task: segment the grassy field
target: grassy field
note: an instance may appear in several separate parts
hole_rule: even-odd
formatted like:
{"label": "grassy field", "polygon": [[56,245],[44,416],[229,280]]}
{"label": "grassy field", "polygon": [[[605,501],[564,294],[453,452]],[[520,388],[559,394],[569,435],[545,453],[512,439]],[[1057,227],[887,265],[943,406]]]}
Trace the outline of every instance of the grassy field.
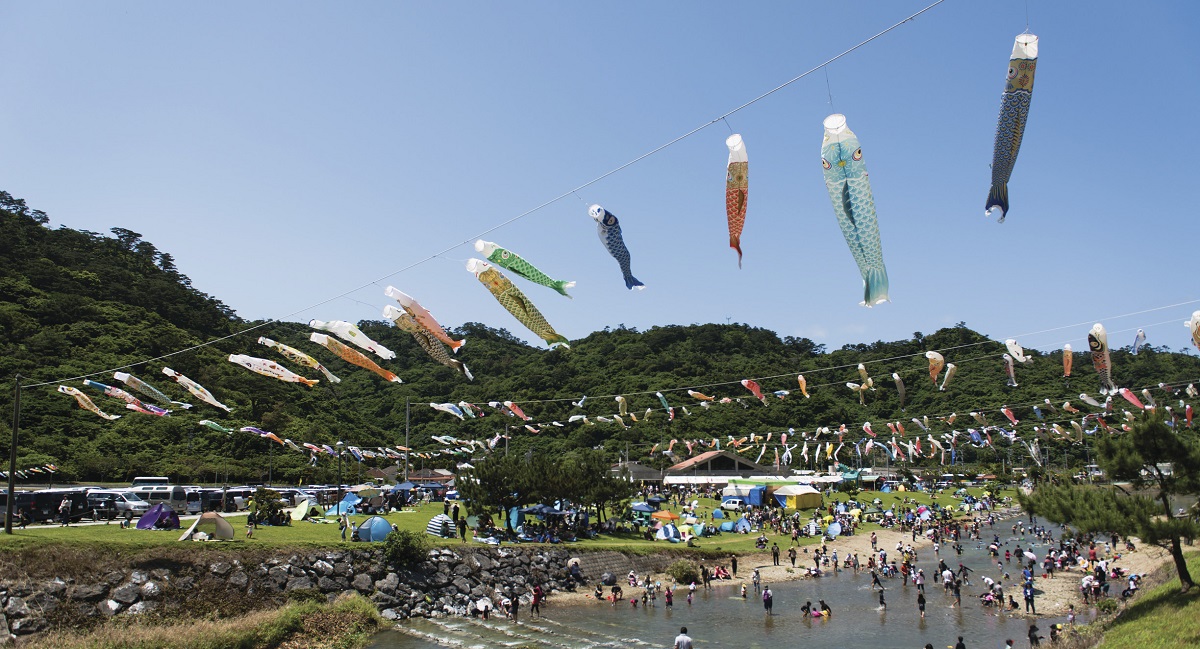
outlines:
{"label": "grassy field", "polygon": [[[0,534],[0,551],[14,551],[48,542],[83,543],[116,548],[144,548],[178,544],[179,531],[147,531],[123,528],[114,524],[61,526],[55,524],[31,526],[25,529],[15,529],[12,536]],[[245,536],[245,518],[243,514],[229,517],[237,532],[234,542],[187,545],[215,549],[276,548],[280,547],[317,548],[358,545],[341,542],[339,528],[332,518],[320,523],[301,522],[281,527],[259,526],[250,539]],[[598,550],[615,550],[638,553],[651,553],[666,549],[685,551],[684,545],[645,541],[640,535],[630,533],[604,536],[571,544],[575,547]],[[698,540],[698,548],[691,550],[698,554],[735,552],[746,553],[756,552],[754,544],[757,535],[724,534]],[[385,518],[401,529],[423,531],[431,518],[442,511],[442,503],[428,503],[408,511],[389,514]],[[860,492],[859,499],[868,503],[879,497],[885,510],[895,503],[898,508],[930,503],[934,495],[920,492],[894,493]],[[959,501],[946,492],[937,496],[938,502],[944,506],[957,505]],[[720,503],[716,500],[700,499],[700,511],[709,512]],[[832,499],[826,498],[827,505],[835,501],[846,502],[847,494],[834,494]],[[441,540],[431,538],[437,545],[456,545],[459,541]],[[859,531],[868,532],[878,526],[866,523]],[[968,491],[977,497],[984,490],[976,488]],[[351,517],[358,522],[365,520],[366,516]],[[675,513],[680,513],[679,507],[670,507]],[[1011,490],[1000,495],[1016,495]],[[801,540],[816,544],[817,539]],[[903,504],[905,497],[910,501],[908,505]],[[787,547],[788,543],[780,542],[781,547]],[[768,536],[774,541],[781,537]]]}
{"label": "grassy field", "polygon": [[[1180,592],[1180,580],[1176,577],[1137,598],[1133,604],[1105,630],[1098,649],[1122,649],[1132,647],[1139,649],[1170,649],[1200,646],[1200,587],[1186,594]],[[1194,579],[1200,575],[1200,553],[1192,553],[1188,560],[1188,569]]]}

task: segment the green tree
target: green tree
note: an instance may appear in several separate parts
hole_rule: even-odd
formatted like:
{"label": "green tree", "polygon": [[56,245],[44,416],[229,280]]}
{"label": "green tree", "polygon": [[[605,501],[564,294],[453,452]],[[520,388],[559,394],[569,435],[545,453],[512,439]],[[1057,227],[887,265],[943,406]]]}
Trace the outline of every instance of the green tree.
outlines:
{"label": "green tree", "polygon": [[1117,487],[1097,487],[1060,484],[1042,484],[1030,495],[1020,497],[1022,506],[1028,511],[1056,522],[1072,525],[1084,533],[1114,533],[1137,536],[1144,542],[1167,548],[1173,559],[1184,592],[1194,585],[1183,554],[1182,543],[1193,541],[1200,533],[1200,527],[1194,518],[1173,516],[1170,497],[1200,493],[1200,446],[1193,432],[1172,430],[1158,413],[1146,412],[1132,427],[1131,432],[1098,439],[1096,460],[1113,481],[1127,481],[1139,495]]}
{"label": "green tree", "polygon": [[498,513],[503,517],[506,526],[511,532],[511,520],[507,513],[510,509],[532,502],[540,497],[537,476],[542,463],[517,455],[493,457],[479,463],[473,468],[461,473],[457,482],[461,497],[467,502],[472,512],[489,514]]}

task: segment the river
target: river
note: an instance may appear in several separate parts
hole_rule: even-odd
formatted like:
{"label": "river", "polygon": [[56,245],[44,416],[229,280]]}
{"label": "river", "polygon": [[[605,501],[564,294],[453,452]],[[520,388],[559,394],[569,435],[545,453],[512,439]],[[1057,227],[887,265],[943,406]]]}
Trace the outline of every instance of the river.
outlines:
{"label": "river", "polygon": [[[1012,638],[1018,647],[1028,647],[1028,627],[1034,621],[1048,638],[1050,625],[1066,619],[1033,618],[1000,612],[982,605],[976,597],[986,589],[977,577],[983,572],[997,578],[996,562],[987,556],[985,544],[969,541],[960,557],[944,548],[941,556],[953,568],[961,561],[973,570],[971,584],[962,587],[963,608],[951,608],[952,598],[944,594],[935,573],[938,559],[929,547],[922,552],[917,565],[932,577],[926,587],[927,609],[925,620],[918,617],[916,586],[902,586],[899,578],[885,579],[887,610],[879,610],[878,591],[872,591],[870,573],[845,571],[815,579],[769,584],[774,594],[773,615],[768,615],[752,586],[746,600],[738,596],[740,580],[704,592],[698,591],[693,604],[687,605],[685,591],[679,591],[673,609],[667,609],[660,597],[656,607],[633,609],[627,601],[615,606],[605,603],[555,607],[553,596],[544,607],[545,618],[530,618],[528,604],[522,607],[519,625],[494,616],[487,623],[477,618],[452,618],[409,620],[375,638],[369,649],[432,649],[436,647],[535,647],[583,649],[606,647],[670,647],[681,626],[686,626],[697,647],[735,646],[744,649],[781,649],[799,644],[812,648],[871,647],[923,647],[930,642],[936,649],[953,646],[961,634],[968,648],[1002,648],[1006,638]],[[829,619],[806,619],[799,610],[806,600],[815,603],[823,598],[834,612]],[[995,525],[1006,548],[1030,547],[1030,539],[1012,537],[1006,525]],[[1012,579],[1004,580],[1005,592],[1020,601],[1019,568],[1011,564]],[[1048,548],[1037,543],[1032,550],[1042,557]]]}

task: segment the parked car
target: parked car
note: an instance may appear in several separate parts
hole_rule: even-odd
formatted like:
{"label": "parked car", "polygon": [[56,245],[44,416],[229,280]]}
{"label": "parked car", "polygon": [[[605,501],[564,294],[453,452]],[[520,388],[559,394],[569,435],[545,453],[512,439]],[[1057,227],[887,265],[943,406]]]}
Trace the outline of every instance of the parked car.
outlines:
{"label": "parked car", "polygon": [[741,512],[746,508],[746,504],[742,498],[730,498],[725,500],[721,504],[721,509],[730,511]]}
{"label": "parked car", "polygon": [[87,491],[87,506],[93,520],[111,520],[120,517],[130,520],[143,514],[150,508],[150,504],[133,493],[125,491],[95,489]]}

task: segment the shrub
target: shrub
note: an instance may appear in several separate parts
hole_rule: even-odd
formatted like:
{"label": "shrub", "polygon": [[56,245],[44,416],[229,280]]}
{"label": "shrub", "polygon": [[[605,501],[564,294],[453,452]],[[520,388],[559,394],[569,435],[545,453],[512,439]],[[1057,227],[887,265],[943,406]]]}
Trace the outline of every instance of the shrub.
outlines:
{"label": "shrub", "polygon": [[328,602],[327,598],[318,588],[311,588],[307,589],[295,589],[287,592],[287,601],[294,603],[312,602],[320,604],[324,604]]}
{"label": "shrub", "polygon": [[665,572],[673,578],[678,584],[688,584],[700,581],[700,576],[697,568],[690,562],[686,560],[679,560],[670,565]]}
{"label": "shrub", "polygon": [[259,486],[254,495],[254,499],[258,506],[258,521],[263,522],[272,520],[279,514],[282,509],[281,496],[277,491]]}
{"label": "shrub", "polygon": [[1118,604],[1116,600],[1112,599],[1101,599],[1096,604],[1097,609],[1102,613],[1110,613],[1114,611],[1118,608]]}
{"label": "shrub", "polygon": [[430,546],[428,539],[423,532],[411,530],[395,530],[387,535],[384,544],[384,555],[391,564],[400,567],[410,567],[424,560],[427,556]]}

